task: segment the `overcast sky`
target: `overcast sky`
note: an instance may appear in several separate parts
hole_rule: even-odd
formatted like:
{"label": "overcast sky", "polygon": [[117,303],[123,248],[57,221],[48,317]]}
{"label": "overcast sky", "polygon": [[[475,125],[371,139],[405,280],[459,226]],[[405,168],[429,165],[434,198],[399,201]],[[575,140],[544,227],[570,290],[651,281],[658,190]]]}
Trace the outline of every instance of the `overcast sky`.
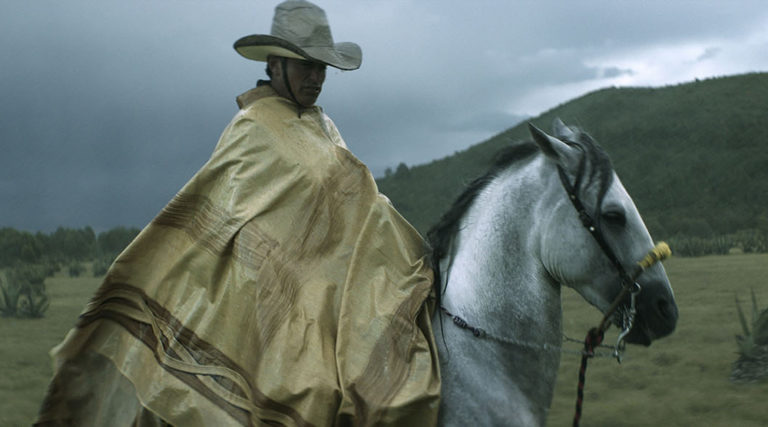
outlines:
{"label": "overcast sky", "polygon": [[[92,226],[98,231],[121,225],[143,227],[207,159],[222,131],[236,111],[234,98],[264,77],[264,64],[243,59],[231,49],[234,41],[244,35],[269,32],[275,1],[0,0],[0,226],[49,232],[58,226],[75,227]],[[768,70],[768,4],[764,1],[556,1],[330,0],[317,2],[327,11],[335,41],[355,41],[363,48],[363,65],[358,71],[342,72],[330,69],[319,103],[335,121],[351,150],[378,175],[402,162],[412,166],[452,154],[568,100],[605,86],[658,86],[718,76]]]}

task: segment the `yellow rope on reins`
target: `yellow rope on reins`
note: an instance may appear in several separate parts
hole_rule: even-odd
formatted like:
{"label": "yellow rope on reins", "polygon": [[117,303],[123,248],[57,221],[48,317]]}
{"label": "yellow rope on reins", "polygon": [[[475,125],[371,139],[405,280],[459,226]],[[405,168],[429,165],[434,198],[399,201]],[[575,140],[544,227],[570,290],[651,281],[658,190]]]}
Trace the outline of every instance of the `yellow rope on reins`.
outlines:
{"label": "yellow rope on reins", "polygon": [[663,242],[659,242],[652,250],[648,252],[645,256],[638,264],[642,270],[649,268],[657,262],[661,261],[667,258],[671,255],[671,250],[667,243]]}
{"label": "yellow rope on reins", "polygon": [[610,307],[605,313],[602,321],[597,329],[597,333],[603,333],[610,325],[612,316],[615,311],[628,293],[632,292],[639,292],[639,287],[634,291],[629,290],[643,271],[649,268],[658,262],[668,258],[671,254],[671,250],[667,243],[663,242],[658,242],[637,264],[637,266],[630,276],[631,282],[623,284],[622,290],[614,300]]}

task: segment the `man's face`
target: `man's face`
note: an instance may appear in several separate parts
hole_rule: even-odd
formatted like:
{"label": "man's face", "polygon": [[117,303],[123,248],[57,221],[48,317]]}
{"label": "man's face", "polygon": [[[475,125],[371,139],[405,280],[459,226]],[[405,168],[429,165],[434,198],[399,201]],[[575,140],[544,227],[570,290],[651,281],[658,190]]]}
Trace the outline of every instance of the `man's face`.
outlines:
{"label": "man's face", "polygon": [[[314,62],[297,59],[286,58],[285,62],[286,70],[286,76],[297,102],[304,107],[310,107],[314,105],[321,92],[325,77],[326,65]],[[291,99],[290,95],[283,79],[283,73],[282,69],[283,63],[280,58],[274,57],[270,57],[269,62],[273,74],[272,81],[273,88],[282,96],[286,98]]]}

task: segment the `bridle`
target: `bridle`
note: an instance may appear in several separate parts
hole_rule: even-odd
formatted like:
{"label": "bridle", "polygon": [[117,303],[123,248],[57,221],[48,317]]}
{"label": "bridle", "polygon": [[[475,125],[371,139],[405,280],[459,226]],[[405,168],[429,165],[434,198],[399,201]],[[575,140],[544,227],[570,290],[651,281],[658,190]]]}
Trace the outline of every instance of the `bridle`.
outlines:
{"label": "bridle", "polygon": [[637,265],[631,274],[627,273],[615,254],[612,248],[607,242],[600,228],[589,214],[578,196],[578,192],[585,162],[582,156],[577,176],[576,183],[572,185],[562,167],[558,166],[558,172],[561,182],[578,214],[582,224],[597,242],[602,251],[615,267],[621,280],[621,290],[604,314],[602,321],[597,327],[590,329],[585,338],[579,373],[579,380],[577,390],[577,398],[573,426],[578,427],[582,412],[583,398],[583,392],[586,376],[587,361],[595,355],[594,348],[602,344],[604,333],[610,325],[614,314],[629,293],[630,299],[629,309],[624,313],[622,321],[622,330],[619,334],[614,349],[614,356],[620,364],[625,346],[624,340],[633,327],[636,310],[636,299],[641,290],[641,286],[636,281],[642,272],[657,262],[669,256],[671,252],[666,243],[661,242],[652,249]]}
{"label": "bridle", "polygon": [[566,174],[562,167],[558,166],[557,169],[561,182],[567,193],[569,199],[572,203],[578,214],[580,220],[582,224],[597,242],[603,252],[617,270],[623,285],[633,282],[632,280],[618,259],[613,250],[604,237],[602,232],[595,220],[590,216],[578,195],[579,186],[580,187],[584,161],[581,160],[576,181],[573,185],[570,183]]}
{"label": "bridle", "polygon": [[[615,267],[621,280],[621,290],[604,314],[603,318],[599,325],[589,330],[584,341],[584,349],[580,352],[582,356],[577,394],[576,410],[572,426],[577,427],[581,416],[583,399],[583,390],[585,382],[585,375],[588,359],[595,356],[595,349],[602,344],[604,333],[610,326],[614,315],[628,294],[630,298],[629,308],[624,313],[622,321],[622,330],[618,336],[616,344],[613,348],[613,355],[620,364],[625,346],[625,339],[632,329],[636,312],[636,299],[642,288],[636,281],[642,272],[669,256],[671,252],[667,244],[662,241],[648,252],[635,266],[631,273],[627,272],[606,240],[598,224],[587,211],[578,194],[586,165],[585,155],[580,160],[575,183],[571,183],[562,167],[557,167],[559,178],[584,227],[594,238],[605,255]],[[500,342],[532,347],[537,347],[545,350],[554,347],[548,344],[540,345],[530,344],[503,337],[498,337],[487,333],[484,329],[470,325],[462,318],[451,313],[441,305],[441,310],[452,319],[453,323],[460,328],[469,330],[476,338],[490,338]],[[584,151],[578,144],[568,144],[574,147]]]}
{"label": "bridle", "polygon": [[[668,255],[662,255],[665,251],[659,246],[655,247],[646,257],[657,258],[645,267],[642,260],[630,275],[619,260],[614,251],[605,238],[600,227],[587,211],[578,195],[585,166],[585,161],[583,156],[580,162],[575,184],[571,184],[564,169],[560,166],[557,167],[559,177],[568,197],[575,209],[583,226],[593,237],[605,255],[617,270],[621,283],[621,290],[604,314],[603,319],[591,339],[601,342],[605,331],[610,325],[611,319],[623,300],[630,294],[630,301],[629,308],[623,320],[623,329],[619,336],[615,348],[614,355],[620,363],[623,347],[623,340],[628,334],[633,326],[636,309],[636,298],[642,288],[636,281],[640,274],[651,265]],[[587,353],[592,353],[592,349],[585,349]],[[580,149],[579,145],[571,145]],[[668,247],[664,244],[667,252]]]}
{"label": "bridle", "polygon": [[[598,330],[601,337],[610,325],[611,319],[614,314],[628,294],[630,295],[630,305],[624,320],[623,329],[614,351],[614,355],[620,362],[623,339],[629,332],[634,321],[635,300],[641,289],[635,278],[646,268],[637,269],[630,274],[626,270],[605,238],[601,229],[589,213],[580,198],[579,193],[586,166],[586,158],[582,156],[579,163],[576,179],[573,185],[569,180],[567,174],[561,166],[557,166],[558,174],[562,185],[566,192],[569,199],[574,207],[583,226],[593,237],[605,255],[616,269],[621,280],[622,289],[606,312]],[[514,340],[502,337],[496,337],[486,333],[484,329],[470,325],[462,318],[441,307],[442,311],[451,318],[454,324],[473,333],[477,338],[488,337],[501,342],[514,342]],[[568,144],[583,151],[582,147],[572,143]],[[592,348],[587,351],[592,354]]]}

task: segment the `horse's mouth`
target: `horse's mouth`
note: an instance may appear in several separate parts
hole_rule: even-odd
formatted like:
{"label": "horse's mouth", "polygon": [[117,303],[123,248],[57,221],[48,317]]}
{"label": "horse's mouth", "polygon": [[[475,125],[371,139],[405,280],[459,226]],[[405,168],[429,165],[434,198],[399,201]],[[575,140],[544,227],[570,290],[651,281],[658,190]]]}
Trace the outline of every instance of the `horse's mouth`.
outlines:
{"label": "horse's mouth", "polygon": [[667,302],[665,299],[655,299],[655,305],[649,304],[638,304],[636,312],[634,316],[629,316],[629,305],[624,305],[619,308],[614,315],[612,320],[619,330],[623,330],[628,319],[632,318],[632,326],[625,338],[626,343],[650,346],[653,341],[667,336],[673,332],[676,326],[678,315],[676,304]]}
{"label": "horse's mouth", "polygon": [[650,346],[654,338],[653,334],[646,328],[641,325],[634,325],[625,339],[627,343],[641,345],[646,346]]}
{"label": "horse's mouth", "polygon": [[[642,318],[635,317],[633,325],[629,332],[625,337],[625,341],[630,344],[634,344],[646,346],[650,346],[652,342],[656,337],[656,336],[647,326],[642,320]],[[619,316],[614,316],[614,325],[619,329],[620,333],[624,327],[619,320]]]}

